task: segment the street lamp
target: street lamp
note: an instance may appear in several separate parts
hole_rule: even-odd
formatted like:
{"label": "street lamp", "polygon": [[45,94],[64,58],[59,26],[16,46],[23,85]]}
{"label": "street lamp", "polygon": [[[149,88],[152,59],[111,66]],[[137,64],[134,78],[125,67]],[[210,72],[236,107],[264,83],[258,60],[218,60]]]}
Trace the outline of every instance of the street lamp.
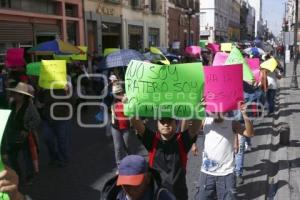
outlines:
{"label": "street lamp", "polygon": [[192,45],[191,44],[191,19],[193,16],[194,18],[196,14],[195,11],[193,11],[190,7],[185,13],[186,17],[188,17],[188,46]]}

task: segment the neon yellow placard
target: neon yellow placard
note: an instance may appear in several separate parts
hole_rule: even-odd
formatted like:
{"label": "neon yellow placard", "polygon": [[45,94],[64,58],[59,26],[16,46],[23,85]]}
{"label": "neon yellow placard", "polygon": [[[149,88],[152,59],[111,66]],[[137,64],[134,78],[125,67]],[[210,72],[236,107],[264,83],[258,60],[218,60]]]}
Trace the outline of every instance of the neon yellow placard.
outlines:
{"label": "neon yellow placard", "polygon": [[254,78],[253,74],[249,66],[244,58],[242,54],[238,48],[234,47],[228,57],[225,63],[226,65],[237,64],[243,64],[243,80],[248,81],[252,81]]}
{"label": "neon yellow placard", "polygon": [[175,64],[169,65],[160,65],[139,61],[131,61],[127,69],[125,77],[125,84],[126,94],[128,98],[128,102],[125,106],[125,114],[128,116],[133,116],[152,117],[157,118],[161,117],[182,118],[195,118],[199,119],[204,117],[204,111],[203,107],[200,103],[201,98],[203,97],[204,83],[204,77],[202,63]]}
{"label": "neon yellow placard", "polygon": [[155,47],[150,47],[150,52],[154,54],[161,55],[162,58],[164,58],[164,60],[161,60],[159,61],[165,65],[170,65],[170,62],[164,55],[161,51],[161,50]]}
{"label": "neon yellow placard", "polygon": [[268,70],[272,72],[274,72],[274,71],[278,65],[278,62],[273,57],[269,59],[261,64],[260,67]]}
{"label": "neon yellow placard", "polygon": [[39,86],[45,89],[62,89],[66,87],[67,81],[66,64],[66,60],[42,60],[42,64],[40,73],[39,82]]}
{"label": "neon yellow placard", "polygon": [[103,56],[106,56],[117,51],[121,51],[120,50],[119,48],[106,48],[104,51]]}
{"label": "neon yellow placard", "polygon": [[221,43],[221,51],[231,52],[233,45],[232,47],[232,43]]}

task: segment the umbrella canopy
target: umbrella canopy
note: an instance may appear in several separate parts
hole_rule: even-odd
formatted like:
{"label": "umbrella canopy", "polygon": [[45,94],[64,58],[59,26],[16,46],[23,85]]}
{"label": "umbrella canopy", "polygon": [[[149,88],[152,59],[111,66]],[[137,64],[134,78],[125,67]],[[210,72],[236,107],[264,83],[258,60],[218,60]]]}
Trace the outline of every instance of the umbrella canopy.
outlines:
{"label": "umbrella canopy", "polygon": [[75,46],[71,44],[61,41],[63,40],[56,39],[54,40],[41,43],[36,46],[29,49],[28,51],[29,53],[44,54],[77,54],[81,53],[81,50]]}
{"label": "umbrella canopy", "polygon": [[[244,48],[244,53],[248,54],[248,55],[252,54],[252,53],[251,49],[254,47],[250,47],[245,49]],[[260,55],[264,55],[265,53],[265,51],[260,48],[256,47],[258,51],[258,52]]]}
{"label": "umbrella canopy", "polygon": [[128,65],[129,64],[131,60],[145,60],[145,57],[139,52],[135,50],[129,49],[122,49],[122,50],[112,53],[107,56],[103,59],[101,61],[98,67],[101,70],[119,67],[123,67]]}

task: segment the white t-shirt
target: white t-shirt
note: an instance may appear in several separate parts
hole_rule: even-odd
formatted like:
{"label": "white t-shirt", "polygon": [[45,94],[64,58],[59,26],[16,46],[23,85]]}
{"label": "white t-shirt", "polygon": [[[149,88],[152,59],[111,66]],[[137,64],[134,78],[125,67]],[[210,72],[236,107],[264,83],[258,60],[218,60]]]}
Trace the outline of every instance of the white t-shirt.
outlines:
{"label": "white t-shirt", "polygon": [[235,136],[232,125],[233,121],[229,120],[225,120],[220,123],[216,123],[212,117],[206,117],[203,130],[205,137],[203,154],[201,172],[215,176],[225,176],[234,172],[234,142]]}
{"label": "white t-shirt", "polygon": [[268,83],[268,89],[276,89],[274,90],[278,89],[277,79],[275,70],[274,72],[272,72],[268,73],[267,77]]}

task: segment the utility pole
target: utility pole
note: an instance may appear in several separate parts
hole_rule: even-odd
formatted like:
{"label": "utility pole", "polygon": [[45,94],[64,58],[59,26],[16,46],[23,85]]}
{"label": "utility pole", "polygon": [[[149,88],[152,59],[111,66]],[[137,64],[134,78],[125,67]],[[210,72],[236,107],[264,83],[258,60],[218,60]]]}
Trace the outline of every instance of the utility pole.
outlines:
{"label": "utility pole", "polygon": [[297,89],[298,87],[297,73],[298,55],[298,46],[297,41],[298,37],[298,15],[299,7],[298,9],[299,0],[295,0],[295,5],[296,9],[295,14],[295,18],[294,35],[294,49],[295,53],[294,64],[293,73],[291,83],[290,85],[291,89]]}

